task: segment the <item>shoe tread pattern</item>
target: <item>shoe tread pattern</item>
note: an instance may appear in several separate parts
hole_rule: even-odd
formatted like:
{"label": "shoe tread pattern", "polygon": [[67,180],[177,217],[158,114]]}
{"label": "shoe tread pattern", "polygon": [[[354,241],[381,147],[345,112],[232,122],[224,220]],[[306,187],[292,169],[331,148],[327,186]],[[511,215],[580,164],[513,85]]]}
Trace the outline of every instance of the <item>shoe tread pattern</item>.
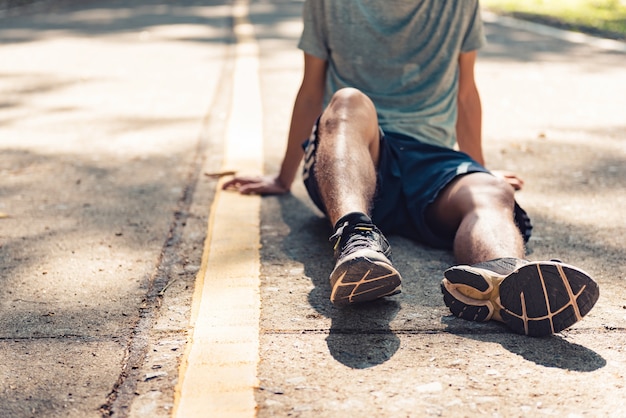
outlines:
{"label": "shoe tread pattern", "polygon": [[[459,292],[454,295],[446,288],[444,280],[441,285],[441,290],[443,294],[445,303],[453,315],[466,320],[483,322],[491,319],[493,312],[493,306],[489,300],[479,300],[475,299],[471,300],[462,298]],[[452,268],[446,271],[445,276],[448,283],[465,285],[481,292],[487,294],[491,286],[489,282],[481,275],[473,271],[463,269],[461,266],[457,268]]]}
{"label": "shoe tread pattern", "polygon": [[545,336],[564,330],[582,319],[596,303],[599,297],[599,288],[596,282],[587,274],[581,270],[565,264],[556,262],[542,262],[526,264],[507,277],[500,285],[500,293],[501,315],[504,322],[513,330],[518,333],[534,336]]}
{"label": "shoe tread pattern", "polygon": [[331,294],[331,302],[337,306],[344,306],[355,303],[359,303],[371,301],[385,296],[389,296],[400,292],[401,284],[401,277],[397,270],[389,263],[382,261],[375,260],[362,256],[350,259],[338,266],[333,272],[331,276],[332,293]]}

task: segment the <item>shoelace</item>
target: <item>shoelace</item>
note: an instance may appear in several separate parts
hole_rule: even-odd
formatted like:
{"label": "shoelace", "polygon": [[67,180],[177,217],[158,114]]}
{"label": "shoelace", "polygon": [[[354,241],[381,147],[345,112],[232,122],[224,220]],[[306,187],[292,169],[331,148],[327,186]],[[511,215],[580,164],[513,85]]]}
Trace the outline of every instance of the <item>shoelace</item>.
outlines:
{"label": "shoelace", "polygon": [[[346,243],[343,252],[347,254],[352,252],[357,249],[363,247],[367,247],[371,241],[368,237],[366,232],[373,232],[375,227],[361,224],[358,224],[354,226],[353,230],[356,234],[350,237]],[[329,239],[331,242],[336,239],[333,249],[336,251],[340,244],[343,233],[349,222],[346,222],[341,226],[337,230]]]}

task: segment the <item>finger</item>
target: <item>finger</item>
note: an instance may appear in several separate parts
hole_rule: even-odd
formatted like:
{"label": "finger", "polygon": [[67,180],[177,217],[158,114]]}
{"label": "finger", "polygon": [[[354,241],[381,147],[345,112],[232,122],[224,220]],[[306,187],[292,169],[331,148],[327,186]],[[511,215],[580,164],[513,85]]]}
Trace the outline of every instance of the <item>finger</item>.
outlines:
{"label": "finger", "polygon": [[524,184],[524,180],[523,180],[515,175],[511,175],[506,177],[506,180],[511,184],[518,190],[521,189]]}
{"label": "finger", "polygon": [[239,188],[239,192],[242,194],[247,195],[260,194],[260,187],[258,184],[250,183],[251,184],[241,185]]}
{"label": "finger", "polygon": [[255,182],[255,179],[248,178],[242,177],[237,177],[223,183],[222,188],[232,190],[239,189],[247,184]]}
{"label": "finger", "polygon": [[517,190],[521,190],[522,186],[523,186],[523,182],[520,182],[519,179],[513,178],[507,178],[507,182],[517,191]]}
{"label": "finger", "polygon": [[239,181],[235,179],[231,180],[230,180],[222,184],[222,189],[225,190],[233,190],[238,189]]}

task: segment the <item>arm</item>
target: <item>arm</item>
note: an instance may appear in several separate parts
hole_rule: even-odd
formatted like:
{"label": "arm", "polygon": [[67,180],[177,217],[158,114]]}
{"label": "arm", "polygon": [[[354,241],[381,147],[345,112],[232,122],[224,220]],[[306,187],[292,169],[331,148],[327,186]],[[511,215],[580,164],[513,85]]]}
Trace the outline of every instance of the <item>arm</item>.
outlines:
{"label": "arm", "polygon": [[289,131],[287,148],[278,179],[288,190],[294,180],[301,161],[303,157],[302,143],[311,133],[314,123],[322,112],[326,75],[327,62],[321,59],[308,54],[304,54],[304,77],[295,101]]}
{"label": "arm", "polygon": [[470,52],[460,54],[459,59],[459,70],[458,107],[458,115],[456,127],[457,141],[460,150],[466,153],[479,163],[485,165],[482,147],[482,108],[479,93],[475,82],[474,73],[474,67],[477,54],[475,50]]}
{"label": "arm", "polygon": [[303,156],[302,143],[310,134],[315,121],[322,111],[326,74],[327,62],[321,59],[305,53],[304,58],[304,73],[302,82],[294,103],[289,132],[287,146],[279,174],[273,176],[237,177],[225,183],[223,188],[237,190],[243,194],[282,194],[288,192],[297,174],[298,169]]}
{"label": "arm", "polygon": [[[482,144],[482,108],[479,93],[475,82],[474,69],[477,54],[475,50],[470,52],[460,54],[459,59],[459,80],[458,103],[458,115],[456,127],[457,137],[457,142],[460,150],[466,153],[482,165],[485,166]],[[516,190],[520,190],[523,187],[524,181],[514,173],[499,171],[492,171],[493,174],[501,178],[508,183]]]}

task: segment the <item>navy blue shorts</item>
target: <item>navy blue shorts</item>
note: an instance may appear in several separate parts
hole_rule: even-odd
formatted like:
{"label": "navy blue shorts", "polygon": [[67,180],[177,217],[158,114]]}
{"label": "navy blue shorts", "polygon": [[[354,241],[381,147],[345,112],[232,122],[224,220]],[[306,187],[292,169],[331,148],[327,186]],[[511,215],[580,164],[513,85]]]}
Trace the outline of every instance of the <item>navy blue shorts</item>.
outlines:
{"label": "navy blue shorts", "polygon": [[[431,229],[425,218],[426,209],[436,198],[442,189],[457,177],[465,174],[489,171],[466,154],[455,150],[423,143],[404,135],[384,132],[381,136],[379,165],[377,171],[377,184],[371,217],[373,221],[383,233],[401,235],[436,248],[452,249],[452,238],[441,236]],[[318,139],[316,124],[309,139],[304,142],[303,146],[305,153],[303,173],[303,179],[310,197],[320,210],[326,213],[315,177],[315,162]],[[526,243],[530,237],[532,226],[526,213],[516,202],[515,207],[515,221]]]}

